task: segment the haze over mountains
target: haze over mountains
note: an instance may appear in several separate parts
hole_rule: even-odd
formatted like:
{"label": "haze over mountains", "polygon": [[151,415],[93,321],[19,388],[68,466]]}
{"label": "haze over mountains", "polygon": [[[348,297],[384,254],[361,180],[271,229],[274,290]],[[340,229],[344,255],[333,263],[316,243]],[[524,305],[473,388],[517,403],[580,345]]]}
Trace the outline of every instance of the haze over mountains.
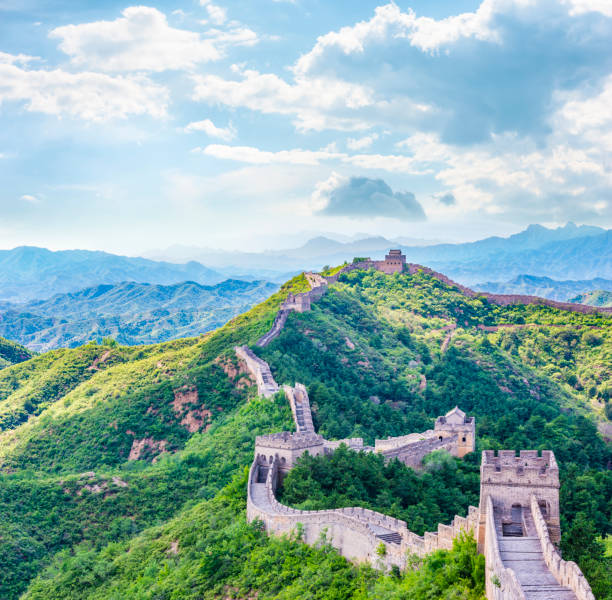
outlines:
{"label": "haze over mountains", "polygon": [[[253,253],[242,253],[180,248],[181,256],[205,261],[172,262],[172,250],[163,262],[147,258],[119,256],[104,252],[80,250],[54,252],[43,248],[23,247],[0,251],[0,334],[37,351],[63,346],[72,346],[111,335],[124,344],[151,343],[199,334],[219,326],[278,289],[277,283],[303,270],[319,270],[326,265],[342,264],[356,256],[382,257],[392,247],[401,247],[409,261],[426,265],[475,290],[497,293],[535,295],[563,301],[578,297],[580,301],[606,303],[606,291],[612,290],[612,235],[610,230],[569,223],[556,229],[535,225],[507,238],[491,237],[471,243],[409,246],[381,237],[339,241],[321,236],[313,238],[299,248]],[[602,291],[597,297],[587,294],[596,290]]]}
{"label": "haze over mountains", "polygon": [[595,278],[590,280],[572,280],[560,281],[549,278],[523,274],[518,276],[507,282],[487,282],[474,285],[472,289],[498,294],[529,295],[542,297],[563,302],[569,302],[591,304],[586,301],[586,295],[592,293],[585,290],[612,290],[612,279]]}
{"label": "haze over mountains", "polygon": [[127,281],[168,285],[190,280],[201,284],[210,285],[218,283],[227,278],[213,270],[193,261],[182,264],[154,261],[144,258],[120,256],[100,251],[76,250],[58,251],[54,252],[44,248],[23,246],[10,250],[0,250],[0,300],[15,302],[25,302],[31,300],[48,298],[57,293],[66,293],[101,284],[115,284]]}
{"label": "haze over mountains", "polygon": [[57,294],[45,300],[13,305],[5,303],[0,314],[0,336],[19,341],[32,350],[43,351],[59,347],[74,347],[94,339],[100,340],[110,336],[120,343],[128,345],[159,342],[184,337],[193,337],[221,326],[233,317],[244,312],[276,291],[279,287],[269,282],[251,282],[227,280],[214,286],[203,286],[192,281],[168,286],[147,283],[125,282],[115,285],[104,284],[68,294]]}
{"label": "haze over mountains", "polygon": [[[317,270],[326,265],[339,264],[356,256],[369,256],[380,259],[392,246],[401,248],[409,261],[426,265],[440,271],[466,285],[487,281],[503,282],[522,274],[527,274],[562,279],[589,279],[597,277],[612,279],[612,238],[609,230],[598,227],[569,223],[563,227],[551,229],[538,225],[531,225],[523,231],[505,238],[495,236],[474,242],[454,244],[407,245],[382,237],[373,237],[344,242],[321,236],[313,238],[298,248],[252,253],[180,248],[181,259],[197,260],[213,269],[262,275],[260,270],[284,272],[312,269]],[[176,260],[178,252],[176,248],[148,254],[168,260]]]}

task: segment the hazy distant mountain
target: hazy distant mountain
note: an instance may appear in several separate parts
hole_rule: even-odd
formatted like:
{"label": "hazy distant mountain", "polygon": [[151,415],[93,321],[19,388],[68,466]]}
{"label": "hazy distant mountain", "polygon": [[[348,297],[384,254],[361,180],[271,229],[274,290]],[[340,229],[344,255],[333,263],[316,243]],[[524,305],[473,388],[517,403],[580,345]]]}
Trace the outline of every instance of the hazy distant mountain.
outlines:
{"label": "hazy distant mountain", "polygon": [[203,286],[191,281],[169,286],[129,282],[116,285],[100,285],[73,293],[56,295],[44,301],[34,301],[24,305],[13,305],[0,311],[0,335],[22,343],[32,350],[41,351],[64,346],[73,347],[93,339],[112,337],[122,344],[151,343],[200,334],[218,327],[275,292],[279,287],[269,282],[251,282],[228,280],[214,286]]}
{"label": "hazy distant mountain", "polygon": [[582,237],[547,243],[537,248],[512,252],[508,251],[492,252],[478,258],[470,258],[462,257],[458,249],[456,260],[442,260],[432,257],[424,263],[467,285],[473,285],[484,280],[493,281],[507,281],[524,273],[561,280],[575,279],[580,280],[599,278],[612,279],[612,230],[596,235],[589,235]]}
{"label": "hazy distant mountain", "polygon": [[42,248],[24,246],[9,250],[0,250],[0,300],[21,301],[47,298],[57,293],[65,293],[100,284],[114,284],[126,281],[131,281],[169,285],[188,280],[195,281],[201,284],[216,284],[225,278],[219,273],[196,262],[181,264],[151,261],[147,259],[113,255],[105,252],[80,250],[60,251],[55,252]]}
{"label": "hazy distant mountain", "polygon": [[[612,291],[600,290],[595,290],[581,294],[571,299],[572,302],[589,305],[589,306],[608,307],[612,307]],[[611,285],[608,289],[612,289]]]}
{"label": "hazy distant mountain", "polygon": [[[580,300],[576,300],[577,294],[582,294],[586,297],[593,293],[591,290],[612,289],[612,280],[599,278],[588,280],[568,280],[560,281],[549,278],[522,274],[506,282],[487,282],[474,285],[473,290],[502,294],[534,295],[559,301],[568,301],[589,304]],[[603,303],[597,306],[604,306]]]}
{"label": "hazy distant mountain", "polygon": [[190,262],[182,264],[79,250],[55,252],[39,248],[23,247],[8,251],[0,251],[0,301],[24,301],[47,298],[56,293],[67,293],[100,284],[115,284],[125,281],[171,285],[188,280],[207,285],[218,283],[226,278],[280,282],[303,270],[320,270],[323,266],[340,264],[357,256],[380,258],[392,247],[401,247],[409,261],[426,265],[444,273],[463,284],[472,285],[482,282],[505,282],[524,273],[561,280],[612,279],[612,234],[603,228],[570,224],[552,230],[539,225],[532,225],[523,231],[507,238],[491,237],[471,243],[402,246],[384,237],[368,237],[357,240],[340,241],[323,236],[314,237],[300,247],[256,253],[223,251],[202,249]]}
{"label": "hazy distant mountain", "polygon": [[[521,232],[505,238],[495,236],[474,242],[453,244],[402,244],[384,237],[367,237],[357,240],[341,241],[324,236],[314,237],[299,247],[256,253],[223,251],[207,249],[181,249],[183,259],[190,257],[223,272],[231,272],[242,277],[249,273],[277,281],[283,280],[281,275],[305,269],[319,269],[325,265],[332,265],[351,260],[355,256],[369,256],[380,259],[391,247],[401,247],[409,261],[427,265],[445,273],[463,283],[470,284],[485,281],[505,281],[522,273],[526,273],[563,279],[579,279],[612,276],[605,261],[610,252],[610,239],[605,237],[608,231],[598,227],[569,224],[552,230],[540,225],[531,225]],[[588,256],[588,252],[580,250],[582,240],[600,238],[599,247],[595,241],[591,245],[595,254]],[[580,272],[583,267],[588,268],[588,273]]]}

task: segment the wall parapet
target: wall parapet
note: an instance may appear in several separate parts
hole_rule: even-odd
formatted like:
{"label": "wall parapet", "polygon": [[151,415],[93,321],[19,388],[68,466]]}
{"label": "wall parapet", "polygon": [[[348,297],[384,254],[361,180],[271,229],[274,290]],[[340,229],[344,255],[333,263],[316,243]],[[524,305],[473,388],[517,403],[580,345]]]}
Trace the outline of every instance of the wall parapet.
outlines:
{"label": "wall parapet", "polygon": [[[410,531],[404,521],[361,507],[308,511],[292,508],[278,502],[275,493],[279,479],[280,468],[279,459],[276,455],[269,466],[263,464],[256,456],[249,473],[249,488],[247,498],[247,512],[248,520],[260,519],[270,533],[290,533],[301,523],[305,542],[314,543],[324,531],[330,536],[329,542],[348,558],[361,561],[368,561],[377,566],[405,568],[408,554],[423,556],[436,550],[452,548],[452,540],[461,533],[475,529],[478,522],[478,508],[470,507],[467,517],[456,516],[450,525],[439,524],[437,532],[426,532],[422,537]],[[259,468],[268,467],[265,484],[259,483]],[[258,496],[253,493],[253,485],[265,486],[265,493]],[[376,552],[381,542],[386,548],[384,559]]]}
{"label": "wall parapet", "polygon": [[596,600],[588,582],[580,569],[576,563],[572,561],[566,561],[562,559],[556,547],[551,541],[547,524],[542,514],[537,497],[533,493],[531,496],[531,513],[542,549],[544,560],[550,571],[561,584],[571,589],[579,600]]}
{"label": "wall parapet", "polygon": [[271,371],[267,362],[256,356],[248,346],[243,345],[234,347],[235,352],[239,359],[244,361],[248,369],[255,378],[259,395],[269,398],[279,391],[279,387],[273,377]]}
{"label": "wall parapet", "polygon": [[502,560],[498,542],[494,519],[493,504],[490,495],[486,500],[486,514],[485,537],[484,551],[485,559],[485,581],[487,600],[526,600],[525,594],[514,571],[505,567]]}

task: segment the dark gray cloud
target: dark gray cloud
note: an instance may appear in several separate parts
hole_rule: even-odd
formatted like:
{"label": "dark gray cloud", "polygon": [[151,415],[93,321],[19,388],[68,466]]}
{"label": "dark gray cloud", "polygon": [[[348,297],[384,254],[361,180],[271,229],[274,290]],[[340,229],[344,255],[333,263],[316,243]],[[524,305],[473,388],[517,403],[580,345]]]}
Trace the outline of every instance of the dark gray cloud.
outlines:
{"label": "dark gray cloud", "polygon": [[372,179],[364,177],[353,177],[346,182],[339,185],[328,194],[328,203],[318,214],[333,216],[346,216],[355,218],[366,217],[389,217],[407,221],[421,221],[427,218],[421,205],[412,192],[394,192],[386,182],[381,179]]}

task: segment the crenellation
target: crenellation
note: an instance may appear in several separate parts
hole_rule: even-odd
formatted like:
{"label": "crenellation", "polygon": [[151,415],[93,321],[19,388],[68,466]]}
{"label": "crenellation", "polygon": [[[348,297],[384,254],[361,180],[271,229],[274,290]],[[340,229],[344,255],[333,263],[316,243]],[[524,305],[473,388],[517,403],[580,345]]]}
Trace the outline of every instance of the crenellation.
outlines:
{"label": "crenellation", "polygon": [[[589,585],[576,563],[562,560],[555,545],[560,541],[559,508],[559,471],[553,451],[522,450],[517,454],[514,450],[483,451],[480,472],[480,501],[478,507],[470,506],[466,517],[455,516],[450,524],[438,524],[437,530],[420,536],[409,530],[405,522],[362,507],[351,507],[334,510],[305,511],[281,505],[275,495],[277,487],[300,456],[306,452],[316,456],[332,452],[343,443],[354,450],[381,453],[386,461],[395,458],[418,469],[427,453],[443,448],[459,458],[475,449],[475,420],[456,407],[436,420],[434,430],[375,441],[375,447],[366,447],[361,438],[330,441],[315,433],[306,388],[300,384],[283,387],[292,409],[297,431],[258,436],[255,445],[255,456],[249,473],[247,499],[247,520],[260,519],[271,534],[288,534],[301,523],[304,543],[314,544],[324,532],[329,542],[346,558],[387,569],[394,565],[405,569],[409,554],[423,556],[439,549],[451,549],[454,539],[463,532],[474,531],[480,552],[485,555],[487,599],[492,600],[528,600],[523,585],[529,590],[529,599],[537,589],[552,599],[557,590],[564,599],[595,600]],[[295,310],[308,305],[313,297],[320,297],[328,287],[318,277],[307,277],[310,283],[319,286],[315,295],[291,296],[283,311],[285,321],[291,304]],[[378,261],[368,261],[346,266],[344,272],[357,268],[375,268]],[[257,368],[269,371],[268,364],[254,356]],[[381,543],[387,550],[382,557],[378,551]],[[386,258],[398,259],[391,252]]]}

